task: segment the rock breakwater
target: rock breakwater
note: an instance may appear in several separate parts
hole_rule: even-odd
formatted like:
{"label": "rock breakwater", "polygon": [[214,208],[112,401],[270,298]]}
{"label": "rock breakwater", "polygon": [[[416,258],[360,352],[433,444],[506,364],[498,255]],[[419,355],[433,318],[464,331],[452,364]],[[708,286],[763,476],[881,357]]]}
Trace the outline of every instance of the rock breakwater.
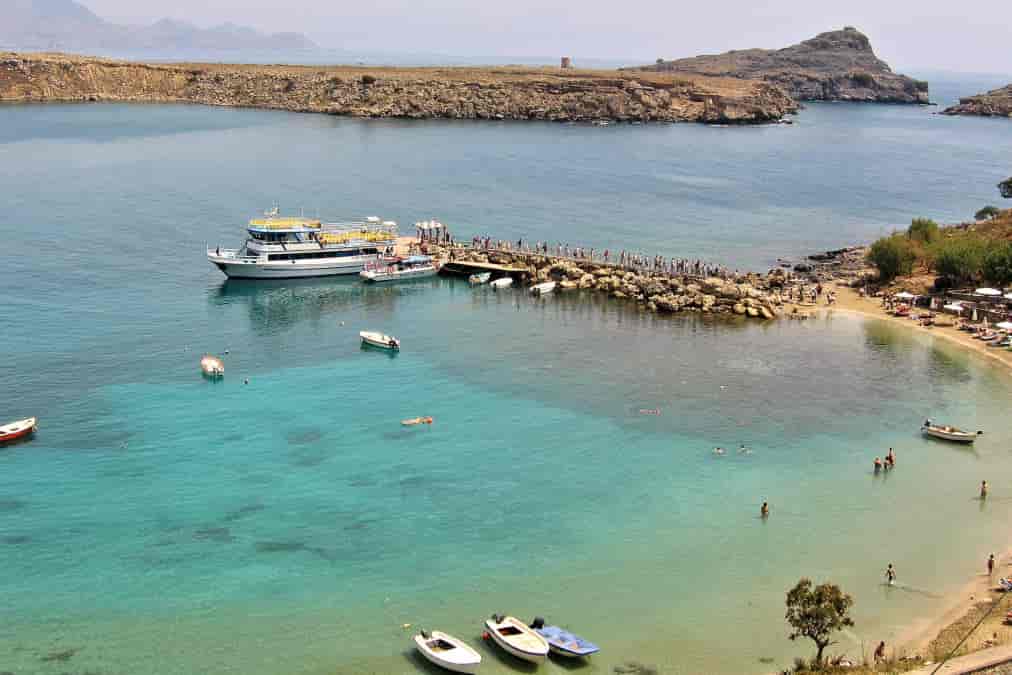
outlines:
{"label": "rock breakwater", "polygon": [[611,297],[638,303],[648,311],[662,313],[697,312],[711,314],[738,315],[769,320],[779,316],[787,299],[781,292],[789,283],[790,273],[781,269],[775,269],[766,274],[739,274],[722,277],[673,272],[668,265],[626,265],[524,252],[472,249],[452,249],[431,251],[437,255],[456,262],[490,263],[521,269],[528,284],[555,280],[563,291],[579,289],[606,294]]}
{"label": "rock breakwater", "polygon": [[194,64],[148,64],[60,54],[28,54],[0,53],[0,101],[111,101],[172,102],[279,109],[360,117],[431,118],[503,120],[761,123],[777,121],[797,109],[797,104],[779,88],[767,83],[714,77],[608,71],[565,70],[550,68],[400,68]]}

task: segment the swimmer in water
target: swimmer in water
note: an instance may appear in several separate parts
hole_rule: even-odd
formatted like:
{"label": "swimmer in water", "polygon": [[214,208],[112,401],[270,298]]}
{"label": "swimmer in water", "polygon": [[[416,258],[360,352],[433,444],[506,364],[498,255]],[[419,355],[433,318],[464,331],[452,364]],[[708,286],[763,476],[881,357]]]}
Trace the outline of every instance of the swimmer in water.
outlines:
{"label": "swimmer in water", "polygon": [[879,457],[875,457],[874,462],[874,472],[877,474],[881,471],[882,467],[882,463]]}
{"label": "swimmer in water", "polygon": [[761,518],[766,519],[769,515],[769,509],[768,502],[764,501],[761,507]]}
{"label": "swimmer in water", "polygon": [[713,450],[713,454],[718,455],[723,455],[725,454],[725,450],[723,448],[719,447],[715,447]]}
{"label": "swimmer in water", "polygon": [[738,450],[738,453],[741,454],[747,455],[751,454],[751,450],[747,448],[744,444],[741,444]]}
{"label": "swimmer in water", "polygon": [[981,484],[980,493],[980,499],[986,499],[988,492],[988,488],[986,480],[983,480]]}

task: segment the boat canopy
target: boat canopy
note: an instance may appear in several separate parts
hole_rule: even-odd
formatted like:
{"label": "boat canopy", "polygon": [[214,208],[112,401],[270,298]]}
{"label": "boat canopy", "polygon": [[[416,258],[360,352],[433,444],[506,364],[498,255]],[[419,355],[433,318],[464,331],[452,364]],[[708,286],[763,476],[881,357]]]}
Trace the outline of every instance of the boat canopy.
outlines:
{"label": "boat canopy", "polygon": [[248,222],[250,230],[273,231],[284,230],[301,231],[309,229],[313,230],[321,228],[321,221],[318,219],[312,219],[296,217],[266,217],[268,218],[252,219]]}

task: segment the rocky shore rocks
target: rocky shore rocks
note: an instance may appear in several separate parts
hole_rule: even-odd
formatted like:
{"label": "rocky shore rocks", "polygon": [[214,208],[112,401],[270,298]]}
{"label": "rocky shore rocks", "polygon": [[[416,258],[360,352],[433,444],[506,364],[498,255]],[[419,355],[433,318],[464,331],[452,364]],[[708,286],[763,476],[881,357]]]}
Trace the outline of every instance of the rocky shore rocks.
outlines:
{"label": "rocky shore rocks", "polygon": [[428,118],[507,120],[757,123],[777,121],[798,107],[779,87],[765,83],[713,77],[609,71],[564,70],[552,68],[392,68],[186,64],[147,64],[68,55],[1,53],[0,58],[0,101],[112,101],[183,102],[212,105],[269,108],[361,117]]}
{"label": "rocky shore rocks", "polygon": [[716,55],[706,55],[669,61],[662,60],[637,70],[730,77],[767,81],[776,84],[797,100],[855,101],[928,104],[928,83],[893,72],[885,62],[877,58],[867,37],[852,26],[841,30],[826,32],[798,44],[777,50],[755,49],[738,50]]}
{"label": "rocky shore rocks", "polygon": [[945,109],[942,114],[953,115],[995,116],[1012,118],[1012,83],[1004,87],[970,97],[961,98],[958,104]]}
{"label": "rocky shore rocks", "polygon": [[[454,261],[486,262],[524,268],[527,281],[537,283],[552,280],[558,282],[560,290],[583,289],[638,303],[649,311],[659,313],[694,312],[733,315],[770,320],[781,314],[784,303],[780,290],[785,286],[786,274],[783,270],[773,270],[767,275],[750,274],[731,280],[714,277],[699,278],[642,270],[634,270],[596,262],[562,259],[537,254],[454,249]],[[438,255],[445,255],[447,251],[433,251]]]}

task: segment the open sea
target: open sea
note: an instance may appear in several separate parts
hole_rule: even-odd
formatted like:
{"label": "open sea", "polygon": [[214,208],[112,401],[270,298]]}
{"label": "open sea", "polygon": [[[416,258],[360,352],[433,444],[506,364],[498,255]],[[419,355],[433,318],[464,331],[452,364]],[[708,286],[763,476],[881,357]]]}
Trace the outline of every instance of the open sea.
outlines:
{"label": "open sea", "polygon": [[[480,641],[481,621],[493,612],[546,616],[603,646],[577,673],[768,673],[813,649],[787,640],[783,595],[801,575],[836,582],[855,597],[855,625],[831,651],[857,657],[943,605],[942,596],[982,569],[988,553],[1006,549],[1012,506],[1012,444],[1007,422],[1012,390],[1004,371],[928,336],[840,313],[806,323],[653,316],[629,305],[578,292],[539,299],[443,279],[367,288],[354,279],[230,283],[204,259],[204,244],[238,244],[247,219],[277,200],[283,209],[332,218],[375,215],[402,223],[438,217],[460,238],[483,234],[712,260],[732,267],[764,269],[780,258],[866,241],[922,215],[955,222],[1000,199],[995,186],[1010,170],[1012,122],[935,116],[928,107],[809,104],[792,127],[718,128],[694,125],[577,125],[340,119],[319,115],[182,106],[93,104],[0,106],[2,421],[39,416],[37,437],[0,451],[0,673],[51,675],[435,673],[411,652],[411,634],[421,627],[446,630],[480,646],[485,674],[533,671]],[[972,449],[924,440],[917,429],[926,416],[986,432]],[[357,333],[365,328],[397,335],[405,347],[397,356],[360,349]],[[197,363],[205,351],[223,355],[228,375],[218,384],[201,379]],[[895,471],[875,477],[871,461],[893,447],[899,460]],[[400,419],[433,415],[429,428],[402,428]],[[899,570],[898,586],[882,585],[888,562]],[[537,672],[565,673],[574,667],[551,660]],[[986,504],[974,498],[983,478],[993,487]],[[768,521],[757,518],[763,500],[772,506]]]}

